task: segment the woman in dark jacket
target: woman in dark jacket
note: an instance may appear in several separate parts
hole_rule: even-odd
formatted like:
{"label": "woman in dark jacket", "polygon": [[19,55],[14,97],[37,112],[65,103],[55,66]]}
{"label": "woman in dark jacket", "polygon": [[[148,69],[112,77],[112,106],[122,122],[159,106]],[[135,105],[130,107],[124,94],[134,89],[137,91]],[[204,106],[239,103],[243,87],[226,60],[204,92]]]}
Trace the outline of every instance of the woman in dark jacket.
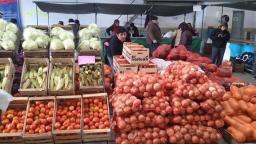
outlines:
{"label": "woman in dark jacket", "polygon": [[178,28],[179,30],[180,28],[181,32],[180,43],[178,44],[183,45],[188,49],[186,50],[189,50],[191,51],[192,50],[191,46],[192,48],[192,34],[187,24],[187,23],[184,22],[180,24]]}
{"label": "woman in dark jacket", "polygon": [[[112,36],[115,35],[118,30],[119,26],[119,20],[117,19],[115,20],[114,21],[114,22],[110,27],[106,29],[106,33],[110,36],[111,34]],[[110,32],[111,32],[111,33],[110,34]]]}

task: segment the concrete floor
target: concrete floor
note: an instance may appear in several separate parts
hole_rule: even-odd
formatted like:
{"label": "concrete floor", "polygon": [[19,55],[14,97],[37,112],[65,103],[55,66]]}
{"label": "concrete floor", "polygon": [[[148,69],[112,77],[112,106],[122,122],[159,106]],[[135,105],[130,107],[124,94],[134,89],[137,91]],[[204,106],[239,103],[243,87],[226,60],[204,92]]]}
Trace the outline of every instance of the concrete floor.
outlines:
{"label": "concrete floor", "polygon": [[242,81],[243,79],[246,83],[251,84],[256,84],[256,79],[253,78],[253,75],[246,72],[242,73],[235,72],[234,74],[233,72],[233,75],[241,79]]}

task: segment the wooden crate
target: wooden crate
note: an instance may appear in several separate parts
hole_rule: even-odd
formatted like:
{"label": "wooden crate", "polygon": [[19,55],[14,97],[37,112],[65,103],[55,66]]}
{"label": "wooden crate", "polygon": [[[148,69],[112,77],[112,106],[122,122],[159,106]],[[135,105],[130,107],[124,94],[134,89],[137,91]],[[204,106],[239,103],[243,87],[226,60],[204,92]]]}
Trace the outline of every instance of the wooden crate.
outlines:
{"label": "wooden crate", "polygon": [[[55,97],[53,96],[48,96],[46,97],[30,97],[27,105],[27,110],[26,114],[25,125],[23,129],[23,139],[25,144],[35,144],[39,143],[46,144],[54,144],[53,138],[52,136],[52,132],[48,132],[41,134],[30,134],[26,133],[26,125],[27,117],[31,103],[31,102],[36,101],[54,101],[55,103]],[[54,118],[54,113],[53,116]],[[53,123],[52,124],[53,126]]]}
{"label": "wooden crate", "polygon": [[[71,95],[75,94],[75,66],[74,59],[72,58],[52,58],[51,61],[49,69],[48,84],[48,93],[51,95],[61,96],[62,95]],[[72,70],[73,68],[73,79],[72,77],[73,83],[73,87],[69,90],[57,90],[59,91],[53,90],[51,89],[50,86],[51,71],[52,71],[54,65],[57,65],[55,64],[60,65],[69,65],[73,67]]]}
{"label": "wooden crate", "polygon": [[5,89],[6,92],[11,93],[12,91],[13,79],[14,81],[15,68],[11,58],[0,58],[0,65],[3,64],[9,64],[10,66],[10,71],[9,69],[10,73],[8,74],[8,78],[7,89]]}
{"label": "wooden crate", "polygon": [[[82,141],[81,131],[82,125],[82,119],[80,119],[80,129],[68,130],[56,130],[54,126],[53,127],[53,135],[54,143],[57,144],[64,144],[73,143],[71,144],[77,143],[81,143]],[[76,101],[80,99],[81,105],[82,103],[82,96],[80,95],[76,95],[72,96],[58,96],[56,97],[55,106],[54,119],[54,123],[56,123],[56,119],[58,107],[58,105],[62,105],[64,103],[62,102],[71,101]],[[81,117],[82,115],[82,104],[81,106]]]}
{"label": "wooden crate", "polygon": [[147,65],[140,65],[139,68],[139,72],[152,73],[156,73],[157,71],[157,66],[156,65],[152,63],[148,63]]}
{"label": "wooden crate", "polygon": [[38,64],[46,66],[49,68],[49,62],[47,58],[25,58],[24,60],[22,72],[20,87],[19,91],[21,95],[26,96],[46,96],[47,94],[47,79],[49,72],[47,71],[44,87],[39,89],[32,88],[26,89],[22,89],[22,85],[25,80],[24,78],[27,71],[28,66],[32,64],[33,65],[38,65]]}
{"label": "wooden crate", "polygon": [[[103,81],[103,85],[99,86],[85,86],[81,85],[80,80],[79,81],[79,86],[80,92],[85,93],[95,93],[104,92],[104,65],[101,61],[102,65],[102,67],[101,65],[103,71],[102,75]],[[100,58],[96,58],[96,62],[100,62],[101,60]],[[79,73],[80,71],[80,66],[79,68]],[[79,74],[80,76],[80,73]]]}
{"label": "wooden crate", "polygon": [[[122,54],[127,61],[131,64],[147,64],[149,60],[149,49],[145,48],[144,47],[144,46],[136,44],[124,43],[123,46],[123,50]],[[136,49],[132,49],[132,48],[136,47]]]}
{"label": "wooden crate", "polygon": [[48,52],[49,48],[46,49],[42,49],[29,51],[25,50],[24,50],[23,54],[24,52],[24,57],[27,58],[48,58],[49,56],[49,50]]}
{"label": "wooden crate", "polygon": [[6,50],[0,49],[0,58],[15,58],[16,53],[19,48],[20,44],[21,35],[22,35],[20,31],[16,34],[17,38],[17,39],[15,43],[15,49],[13,50]]}
{"label": "wooden crate", "polygon": [[113,56],[113,68],[115,73],[119,73],[130,72],[138,72],[138,66],[136,65],[129,64],[128,61],[123,58],[123,56]]}
{"label": "wooden crate", "polygon": [[79,56],[88,55],[101,56],[101,51],[99,50],[81,50],[80,48],[79,52]]}
{"label": "wooden crate", "polygon": [[[23,144],[24,142],[22,136],[22,130],[21,132],[11,133],[0,133],[0,144]],[[11,101],[7,110],[10,109],[18,109],[26,111],[28,100],[28,98],[26,97],[15,97],[14,96],[13,101]],[[24,126],[25,124],[25,117],[24,119]]]}
{"label": "wooden crate", "polygon": [[75,50],[73,49],[68,49],[66,50],[50,50],[52,58],[74,58],[75,52]]}
{"label": "wooden crate", "polygon": [[[106,141],[111,139],[111,129],[109,128],[105,128],[107,129],[98,129],[84,130],[83,128],[82,133],[82,138],[83,142],[91,142],[102,141]],[[95,94],[91,94],[83,95],[83,101],[86,98],[96,98],[100,97],[104,99],[106,99],[108,108],[108,114],[110,114],[109,108],[109,103],[107,93],[97,93]],[[83,126],[82,129],[84,126],[84,121],[81,122],[83,122]],[[110,121],[110,115],[109,116],[109,123]],[[84,118],[84,112],[82,117]],[[81,110],[84,111],[84,110],[85,109]],[[84,105],[83,107],[85,107]]]}

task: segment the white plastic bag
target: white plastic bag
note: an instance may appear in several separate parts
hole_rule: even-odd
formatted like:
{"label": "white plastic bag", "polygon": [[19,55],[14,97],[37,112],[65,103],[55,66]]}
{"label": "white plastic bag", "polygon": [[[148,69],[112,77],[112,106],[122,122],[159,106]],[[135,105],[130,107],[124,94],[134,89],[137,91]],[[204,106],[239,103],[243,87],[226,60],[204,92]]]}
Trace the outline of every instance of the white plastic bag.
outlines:
{"label": "white plastic bag", "polygon": [[0,110],[1,108],[2,112],[5,112],[7,109],[9,105],[9,104],[13,99],[12,95],[11,95],[5,91],[0,89]]}

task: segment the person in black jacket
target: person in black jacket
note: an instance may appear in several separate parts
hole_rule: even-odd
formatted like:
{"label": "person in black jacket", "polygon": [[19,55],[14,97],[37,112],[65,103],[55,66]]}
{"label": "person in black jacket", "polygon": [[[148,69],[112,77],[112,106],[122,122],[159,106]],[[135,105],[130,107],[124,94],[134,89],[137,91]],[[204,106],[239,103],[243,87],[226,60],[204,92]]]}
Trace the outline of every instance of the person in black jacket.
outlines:
{"label": "person in black jacket", "polygon": [[225,23],[226,24],[222,24],[215,30],[214,30],[210,37],[212,40],[212,63],[216,64],[218,67],[222,62],[223,56],[225,51],[226,45],[230,38],[230,34],[227,29],[228,27],[229,26]]}
{"label": "person in black jacket", "polygon": [[106,47],[106,51],[107,57],[108,62],[111,67],[112,69],[113,67],[113,56],[120,55],[122,55],[123,45],[124,41],[125,42],[127,38],[127,32],[125,28],[123,27],[119,27],[116,33],[116,35],[112,36],[110,40],[108,42],[109,46]]}
{"label": "person in black jacket", "polygon": [[111,26],[106,29],[106,33],[110,36],[111,36],[115,35],[118,30],[119,26],[119,22],[120,23],[118,19],[114,20],[114,22]]}
{"label": "person in black jacket", "polygon": [[129,29],[128,30],[132,37],[139,37],[139,32],[138,28],[133,24],[135,23],[131,23]]}

